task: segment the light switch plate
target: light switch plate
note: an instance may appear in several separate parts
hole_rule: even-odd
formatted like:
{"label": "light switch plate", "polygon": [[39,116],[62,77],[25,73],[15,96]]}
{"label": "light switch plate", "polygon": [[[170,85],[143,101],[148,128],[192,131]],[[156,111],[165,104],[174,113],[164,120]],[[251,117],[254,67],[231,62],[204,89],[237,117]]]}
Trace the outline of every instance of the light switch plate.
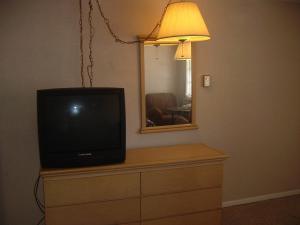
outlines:
{"label": "light switch plate", "polygon": [[209,75],[203,75],[203,87],[210,87],[211,85],[211,76]]}

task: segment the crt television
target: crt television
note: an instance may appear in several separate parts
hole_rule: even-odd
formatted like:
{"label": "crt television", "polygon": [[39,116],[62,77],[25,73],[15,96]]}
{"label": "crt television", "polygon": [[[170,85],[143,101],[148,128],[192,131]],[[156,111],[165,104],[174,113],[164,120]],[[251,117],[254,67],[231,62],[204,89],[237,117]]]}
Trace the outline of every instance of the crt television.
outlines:
{"label": "crt television", "polygon": [[125,111],[124,88],[62,88],[60,89],[55,89],[37,90],[37,97],[38,131],[41,167],[46,168],[92,166],[104,164],[121,162],[125,160],[126,144],[126,134]]}

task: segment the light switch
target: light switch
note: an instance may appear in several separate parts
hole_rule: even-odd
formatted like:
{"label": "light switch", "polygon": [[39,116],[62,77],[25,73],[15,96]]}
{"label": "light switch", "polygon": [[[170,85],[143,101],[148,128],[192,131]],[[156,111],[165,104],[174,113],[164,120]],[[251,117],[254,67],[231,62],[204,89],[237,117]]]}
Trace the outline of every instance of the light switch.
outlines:
{"label": "light switch", "polygon": [[203,75],[203,87],[210,87],[211,85],[211,76],[209,75]]}

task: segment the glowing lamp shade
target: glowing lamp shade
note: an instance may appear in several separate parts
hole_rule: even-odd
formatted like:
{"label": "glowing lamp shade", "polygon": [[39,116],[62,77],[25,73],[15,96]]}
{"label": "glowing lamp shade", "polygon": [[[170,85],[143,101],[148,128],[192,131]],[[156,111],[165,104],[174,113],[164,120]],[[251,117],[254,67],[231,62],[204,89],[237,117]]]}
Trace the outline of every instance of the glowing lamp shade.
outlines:
{"label": "glowing lamp shade", "polygon": [[192,2],[176,2],[170,4],[167,9],[161,23],[160,29],[158,33],[157,39],[163,41],[177,42],[181,40],[194,41],[202,41],[209,40],[210,36],[204,20],[196,3]]}
{"label": "glowing lamp shade", "polygon": [[183,42],[179,43],[179,44],[176,51],[175,56],[175,60],[186,60],[191,59],[191,42],[187,41]]}

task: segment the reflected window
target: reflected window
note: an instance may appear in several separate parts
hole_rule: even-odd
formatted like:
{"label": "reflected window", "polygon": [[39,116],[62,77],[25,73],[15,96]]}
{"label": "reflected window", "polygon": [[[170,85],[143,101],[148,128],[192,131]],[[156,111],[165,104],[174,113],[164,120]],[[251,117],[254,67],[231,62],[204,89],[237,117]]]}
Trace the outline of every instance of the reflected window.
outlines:
{"label": "reflected window", "polygon": [[186,60],[186,86],[185,93],[186,97],[191,98],[192,94],[192,73],[191,60]]}

